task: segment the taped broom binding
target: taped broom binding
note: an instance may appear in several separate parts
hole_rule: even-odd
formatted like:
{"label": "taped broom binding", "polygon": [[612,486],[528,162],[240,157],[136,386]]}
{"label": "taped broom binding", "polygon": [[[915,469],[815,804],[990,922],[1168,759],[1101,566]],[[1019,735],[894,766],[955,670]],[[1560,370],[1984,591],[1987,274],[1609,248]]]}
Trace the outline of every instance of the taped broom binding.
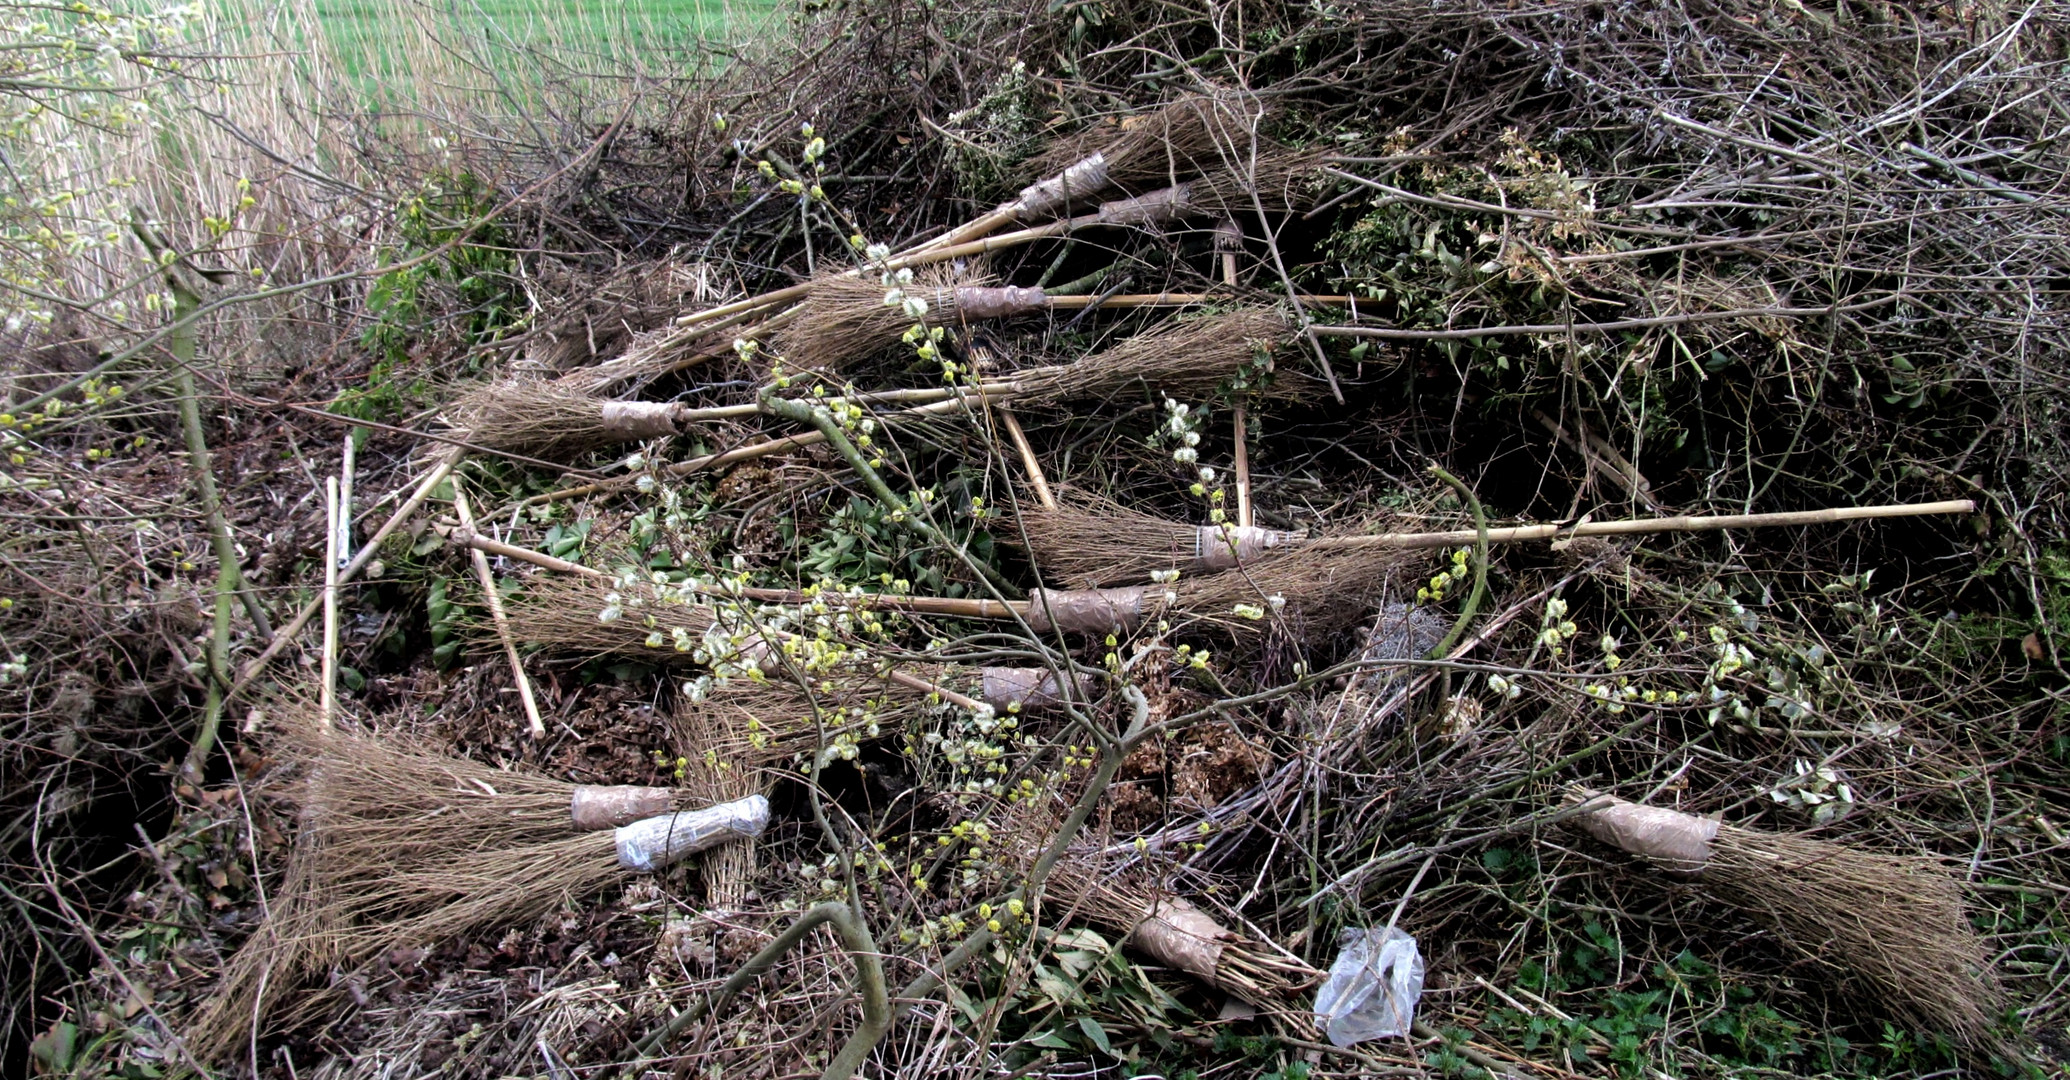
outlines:
{"label": "taped broom binding", "polygon": [[[1188,900],[1160,887],[1143,870],[1117,871],[1090,854],[1072,853],[1054,863],[1044,886],[1044,908],[1055,917],[1082,919],[1119,935],[1121,941],[1166,966],[1178,970],[1272,1012],[1295,1012],[1294,995],[1319,981],[1322,973],[1298,958],[1230,930]],[[1012,813],[1007,826],[1010,839],[1031,862],[1055,834],[1058,822],[1052,808],[1030,802]]]}

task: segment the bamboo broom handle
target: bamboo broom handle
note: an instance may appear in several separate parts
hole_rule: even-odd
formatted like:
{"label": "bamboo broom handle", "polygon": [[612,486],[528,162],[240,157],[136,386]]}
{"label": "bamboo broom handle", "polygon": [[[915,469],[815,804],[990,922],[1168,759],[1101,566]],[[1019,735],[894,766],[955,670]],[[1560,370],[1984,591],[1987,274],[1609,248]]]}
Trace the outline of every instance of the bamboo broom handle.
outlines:
{"label": "bamboo broom handle", "polygon": [[336,652],[338,637],[337,601],[339,581],[339,485],[336,477],[326,477],[325,500],[327,532],[325,586],[323,596],[323,635],[321,665],[320,720],[323,730],[328,731],[333,727],[336,710]]}
{"label": "bamboo broom handle", "polygon": [[1021,458],[1040,505],[1045,509],[1054,510],[1057,505],[1040,464],[1016,416],[1006,404],[1002,403],[996,407],[996,412]]}
{"label": "bamboo broom handle", "polygon": [[[1091,306],[1128,308],[1196,305],[1232,299],[1230,295],[1215,293],[1156,293],[1152,294],[1122,294],[1102,298],[1098,296],[1054,296],[1045,298],[1044,306],[1054,310],[1076,310]],[[1320,306],[1346,306],[1355,298],[1339,295],[1295,294],[1292,299],[1304,304]]]}
{"label": "bamboo broom handle", "polygon": [[[895,403],[926,403],[955,396],[969,390],[950,387],[925,387],[870,392],[823,399],[830,404],[837,401],[852,404]],[[683,422],[693,422],[737,418],[760,414],[763,410],[758,403],[682,410],[675,415]]]}
{"label": "bamboo broom handle", "polygon": [[[469,554],[496,632],[502,645],[527,717],[529,732],[534,739],[543,738],[547,731],[527,676],[491,569],[482,548],[471,546]],[[464,492],[455,480],[453,505],[464,529],[474,530],[474,518]]]}
{"label": "bamboo broom handle", "polygon": [[[457,453],[448,452],[441,455],[437,465],[423,478],[412,493],[338,574],[338,581],[341,585],[351,580],[373,559],[382,542],[423,503],[430,493],[451,471],[458,459]],[[319,598],[305,606],[295,619],[280,631],[261,653],[245,666],[225,699],[233,698],[306,627],[323,603]]]}
{"label": "bamboo broom handle", "polygon": [[1254,527],[1250,487],[1250,473],[1247,450],[1247,421],[1245,405],[1240,401],[1233,406],[1234,450],[1234,469],[1237,494],[1237,522],[1240,528],[1249,529]]}
{"label": "bamboo broom handle", "polygon": [[[1974,502],[1964,499],[1929,503],[1825,508],[1817,510],[1737,515],[1681,516],[1589,522],[1569,526],[1542,524],[1488,529],[1487,538],[1491,544],[1588,536],[1642,535],[1659,533],[1713,531],[1737,528],[1801,526],[1856,520],[1898,517],[1973,513]],[[1367,547],[1408,549],[1437,547],[1476,542],[1476,530],[1455,530],[1446,532],[1386,534],[1325,538],[1304,545],[1309,551]]]}

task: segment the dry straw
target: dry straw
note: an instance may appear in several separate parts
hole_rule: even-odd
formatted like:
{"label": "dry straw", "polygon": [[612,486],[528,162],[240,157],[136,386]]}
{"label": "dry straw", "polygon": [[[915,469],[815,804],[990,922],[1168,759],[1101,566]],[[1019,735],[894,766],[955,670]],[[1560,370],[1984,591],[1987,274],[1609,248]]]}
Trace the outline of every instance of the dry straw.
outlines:
{"label": "dry straw", "polygon": [[1739,828],[1706,818],[1579,790],[1569,796],[1582,810],[1571,822],[1598,839],[1674,871],[1691,874],[1706,891],[1772,927],[1784,943],[1815,964],[1835,970],[1898,1018],[1978,1047],[1991,1044],[2001,994],[1984,945],[1965,917],[1960,883],[1938,859],[1861,851],[1832,841]]}

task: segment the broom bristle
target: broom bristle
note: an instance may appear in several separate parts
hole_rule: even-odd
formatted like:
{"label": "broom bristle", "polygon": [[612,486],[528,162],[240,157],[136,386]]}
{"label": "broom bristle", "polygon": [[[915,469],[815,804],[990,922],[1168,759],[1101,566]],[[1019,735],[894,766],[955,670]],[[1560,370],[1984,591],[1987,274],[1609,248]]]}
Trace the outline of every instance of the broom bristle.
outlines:
{"label": "broom bristle", "polygon": [[1248,160],[1237,160],[1231,167],[1213,170],[1188,183],[1188,201],[1199,210],[1235,217],[1254,215],[1260,207],[1269,212],[1299,211],[1314,205],[1327,158],[1319,151],[1294,150],[1270,145]]}
{"label": "broom bristle", "polygon": [[1157,571],[1191,566],[1197,553],[1198,528],[1169,522],[1128,508],[1094,493],[1059,487],[1054,508],[1023,502],[1016,517],[1032,559],[1048,574],[1072,588],[1091,588],[1120,583],[1140,583]]}
{"label": "broom bristle", "polygon": [[1961,886],[1942,864],[1931,858],[1864,852],[1836,842],[1722,826],[1714,840],[1700,880],[1724,900],[1766,919],[1793,949],[1856,978],[1899,1018],[1955,1037],[1973,1046],[1990,1044],[2000,1005],[1999,987],[1982,942],[1965,917]]}
{"label": "broom bristle", "polygon": [[[677,590],[661,590],[648,583],[586,576],[536,575],[528,579],[524,592],[506,603],[507,622],[517,640],[590,657],[636,655],[649,659],[673,656],[692,659],[710,631],[719,624],[716,610]],[[493,648],[498,642],[485,629],[482,644]],[[688,651],[678,647],[688,641]]]}
{"label": "broom bristle", "polygon": [[470,389],[448,405],[447,421],[457,437],[478,447],[543,458],[566,457],[619,444],[679,434],[673,407],[665,403],[616,401],[591,394],[568,382],[531,378],[498,380]]}
{"label": "broom bristle", "polygon": [[1029,161],[1028,172],[1039,177],[1052,177],[1096,152],[1106,160],[1105,178],[1107,185],[1133,191],[1172,184],[1224,165],[1223,147],[1248,146],[1257,102],[1234,91],[1187,94],[1150,113],[1127,120],[1119,130],[1098,128],[1063,139]]}
{"label": "broom bristle", "polygon": [[[1124,942],[1137,936],[1152,917],[1183,910],[1195,921],[1211,921],[1207,915],[1138,874],[1107,874],[1068,856],[1053,865],[1045,890],[1051,904],[1119,934]],[[1216,945],[1211,965],[1201,959],[1170,958],[1191,975],[1255,1004],[1273,1010],[1284,1009],[1292,994],[1320,980],[1321,973],[1298,959],[1290,958],[1232,931],[1218,927],[1211,941]]]}
{"label": "broom bristle", "polygon": [[267,922],[233,957],[213,998],[189,1028],[190,1045],[205,1061],[229,1051],[277,1012],[284,1023],[295,1024],[328,1006],[336,994],[317,991],[280,1013],[283,1003],[333,966],[354,973],[394,949],[423,946],[487,926],[539,917],[570,897],[595,892],[622,874],[612,832],[573,833],[570,783],[446,755],[405,738],[324,728],[307,708],[272,709],[271,744],[283,759],[298,763],[300,776],[285,792],[300,817],[300,832],[285,880]]}
{"label": "broom bristle", "polygon": [[[1361,622],[1395,590],[1389,584],[1405,564],[1402,552],[1383,549],[1324,551],[1299,548],[1264,559],[1243,569],[1181,578],[1172,588],[1178,608],[1194,616],[1252,630],[1283,621],[1297,633],[1311,638],[1335,633]],[[1264,611],[1260,619],[1236,613],[1239,605]]]}
{"label": "broom bristle", "polygon": [[1039,405],[1106,397],[1138,384],[1176,396],[1203,396],[1225,389],[1253,393],[1271,400],[1299,400],[1311,390],[1302,380],[1274,375],[1271,353],[1290,336],[1289,324],[1278,312],[1262,308],[1248,308],[1224,313],[1169,319],[1159,326],[1071,364],[1028,369],[1013,374],[1017,405]]}
{"label": "broom bristle", "polygon": [[954,287],[989,284],[978,277],[958,278],[946,264],[917,268],[914,281],[900,290],[926,302],[929,309],[923,319],[915,320],[901,305],[884,303],[889,290],[872,271],[858,276],[829,272],[814,279],[808,296],[796,306],[791,323],[778,334],[773,345],[778,355],[792,367],[837,374],[872,354],[893,344],[918,320],[932,326],[954,325]]}

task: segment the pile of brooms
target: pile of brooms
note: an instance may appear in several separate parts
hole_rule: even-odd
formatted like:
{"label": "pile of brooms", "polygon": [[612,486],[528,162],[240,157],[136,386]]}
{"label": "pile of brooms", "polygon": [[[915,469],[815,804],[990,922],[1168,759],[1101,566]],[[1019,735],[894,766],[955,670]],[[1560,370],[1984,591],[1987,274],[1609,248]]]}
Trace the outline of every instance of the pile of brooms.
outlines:
{"label": "pile of brooms", "polygon": [[[835,405],[888,427],[950,415],[1011,437],[1028,495],[998,532],[1027,553],[1034,574],[1021,587],[979,581],[966,596],[800,590],[602,570],[492,539],[466,514],[446,536],[478,553],[535,564],[518,595],[493,607],[496,632],[522,682],[521,643],[563,658],[631,657],[712,677],[672,703],[672,747],[685,766],[675,788],[592,788],[450,756],[412,738],[343,727],[294,704],[268,709],[267,737],[287,768],[276,790],[293,808],[301,831],[263,927],[239,950],[187,1037],[203,1061],[319,1014],[401,952],[532,919],[703,850],[706,902],[729,910],[747,904],[772,785],[956,715],[1063,712],[1084,723],[1109,689],[1098,668],[958,664],[896,651],[830,651],[825,620],[866,616],[982,621],[987,629],[1069,646],[1141,631],[1325,645],[1415,589],[1401,584],[1416,551],[1586,537],[1782,526],[1969,511],[1968,502],[1838,508],[1792,513],[1544,523],[1411,532],[1390,525],[1319,536],[1255,524],[1238,435],[1238,513],[1207,524],[1170,522],[1069,487],[1052,491],[1011,410],[1225,394],[1244,409],[1319,397],[1324,383],[1286,362],[1315,306],[1351,307],[1347,296],[1262,296],[1225,282],[1216,292],[1127,294],[1096,280],[1080,292],[996,283],[978,263],[986,254],[1094,228],[1152,228],[1195,216],[1221,220],[1298,208],[1315,200],[1323,157],[1269,146],[1246,160],[1230,155],[1258,110],[1237,95],[1190,95],[1104,141],[1058,148],[1043,180],[966,226],[848,272],[823,271],[789,288],[695,312],[595,369],[486,384],[456,397],[443,413],[451,437],[469,450],[567,462],[625,444],[708,437],[734,422],[795,417],[771,404],[777,396],[826,416]],[[1991,1044],[1998,995],[1954,878],[1928,859],[1864,853],[1830,841],[1747,830],[1586,794],[1570,819],[1598,838],[1680,874],[1770,927],[1792,950],[1879,995],[1889,1013],[1979,1047]],[[1301,995],[1321,977],[1315,965],[1267,940],[1236,932],[1164,884],[1155,864],[1077,846],[1052,867],[1038,910],[1104,926],[1142,955],[1255,1005],[1308,1038]],[[918,326],[956,349],[972,323],[1072,312],[1186,309],[1063,364],[967,368],[951,385],[858,387],[848,379],[887,375],[870,364]],[[779,427],[755,441],[540,496],[535,504],[592,495],[847,438],[827,426]],[[741,363],[763,397],[714,407],[630,397],[662,376],[712,361]],[[1057,834],[1062,811],[1032,799],[1003,812],[1004,843],[1028,861]],[[836,466],[868,472],[855,452]]]}

